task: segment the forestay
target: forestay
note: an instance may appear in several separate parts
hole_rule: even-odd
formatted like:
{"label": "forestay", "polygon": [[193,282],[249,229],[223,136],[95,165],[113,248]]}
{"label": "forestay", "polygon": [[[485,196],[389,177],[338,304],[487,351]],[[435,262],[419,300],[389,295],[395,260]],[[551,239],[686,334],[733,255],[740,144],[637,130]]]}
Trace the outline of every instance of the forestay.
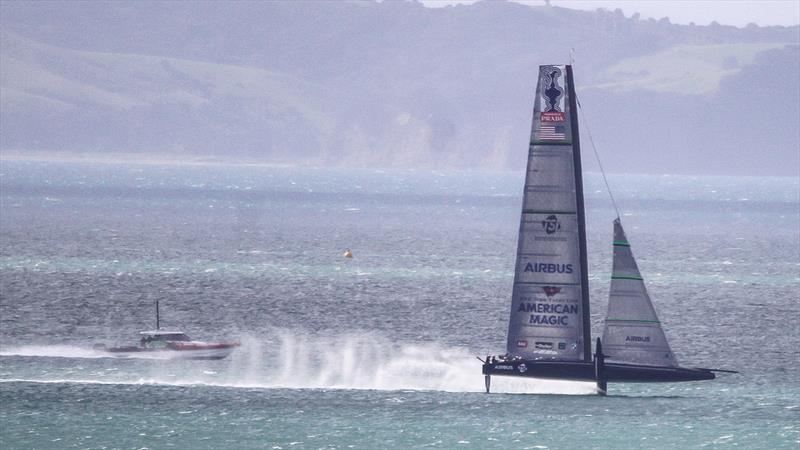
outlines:
{"label": "forestay", "polygon": [[576,109],[571,66],[541,66],[535,97],[531,140],[529,149],[511,307],[507,347],[508,354],[529,359],[591,360],[588,318],[588,299],[583,199]]}
{"label": "forestay", "polygon": [[608,311],[602,339],[603,348],[607,361],[659,366],[677,367],[678,363],[670,348],[647,291],[623,229],[618,218],[614,222],[614,255]]}

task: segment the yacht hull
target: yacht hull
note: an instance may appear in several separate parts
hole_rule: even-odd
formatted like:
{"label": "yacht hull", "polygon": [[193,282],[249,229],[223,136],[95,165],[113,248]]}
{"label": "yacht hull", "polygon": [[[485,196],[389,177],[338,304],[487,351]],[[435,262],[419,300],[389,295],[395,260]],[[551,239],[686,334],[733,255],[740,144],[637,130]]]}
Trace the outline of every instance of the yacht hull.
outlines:
{"label": "yacht hull", "polygon": [[232,343],[221,343],[219,344],[189,345],[172,345],[162,348],[148,348],[131,346],[129,347],[112,347],[98,350],[106,352],[110,357],[141,357],[163,359],[180,359],[203,360],[217,360],[226,358],[240,344]]}
{"label": "yacht hull", "polygon": [[[489,362],[483,364],[482,373],[487,376],[507,376],[584,381],[597,381],[595,362],[526,360],[520,360],[497,362],[493,363]],[[623,382],[636,383],[697,381],[714,379],[715,375],[710,369],[674,367],[665,367],[604,362],[602,377],[605,382]]]}

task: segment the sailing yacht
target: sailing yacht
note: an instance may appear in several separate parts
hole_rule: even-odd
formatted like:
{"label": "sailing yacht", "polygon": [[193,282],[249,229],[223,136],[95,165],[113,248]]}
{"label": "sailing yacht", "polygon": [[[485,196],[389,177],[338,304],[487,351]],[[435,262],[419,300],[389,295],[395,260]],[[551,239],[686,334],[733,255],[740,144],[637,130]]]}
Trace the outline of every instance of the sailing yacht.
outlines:
{"label": "sailing yacht", "polygon": [[670,348],[645,286],[619,218],[614,221],[614,258],[608,312],[602,338],[598,338],[592,354],[585,217],[576,97],[571,65],[540,65],[534,105],[533,120],[526,173],[506,350],[504,355],[487,357],[482,367],[486,390],[490,391],[491,375],[591,381],[596,382],[598,393],[605,395],[608,382],[667,382],[709,380],[715,378],[715,372],[732,372],[726,370],[681,367]]}

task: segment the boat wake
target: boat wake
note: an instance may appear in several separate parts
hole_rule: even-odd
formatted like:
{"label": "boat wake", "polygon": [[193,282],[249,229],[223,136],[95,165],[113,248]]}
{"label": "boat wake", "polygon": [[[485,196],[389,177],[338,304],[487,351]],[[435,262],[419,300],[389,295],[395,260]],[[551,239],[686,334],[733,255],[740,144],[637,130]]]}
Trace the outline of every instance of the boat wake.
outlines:
{"label": "boat wake", "polygon": [[4,346],[0,347],[0,357],[14,356],[33,357],[66,358],[101,358],[109,356],[101,352],[76,346],[64,345],[27,345],[25,346],[10,347]]}
{"label": "boat wake", "polygon": [[[186,386],[211,386],[237,388],[333,389],[406,390],[458,392],[483,392],[483,380],[480,363],[469,349],[430,343],[399,343],[375,333],[347,334],[336,336],[310,337],[304,333],[282,330],[266,338],[242,336],[240,340],[243,345],[227,359],[219,361],[202,361],[138,362],[127,358],[114,361],[114,373],[103,372],[96,378],[75,373],[72,367],[60,374],[55,363],[47,364],[47,377],[16,376],[9,366],[0,381],[97,384],[144,384]],[[575,394],[583,395],[596,393],[593,383],[497,377],[493,382],[493,392],[504,393]],[[108,359],[106,355],[93,350],[67,346],[27,346],[0,350],[0,356],[13,356]]]}
{"label": "boat wake", "polygon": [[[481,364],[475,357],[475,353],[466,348],[445,346],[437,343],[398,343],[377,334],[344,335],[334,338],[310,338],[290,332],[279,333],[277,359],[271,363],[276,369],[269,378],[274,387],[334,389],[419,390],[458,392],[483,392],[483,377],[480,370]],[[580,383],[543,380],[507,380],[511,382],[499,386],[495,392],[580,394],[595,393],[592,383]],[[253,381],[260,376],[246,369],[244,383],[249,381],[248,376],[254,376]]]}
{"label": "boat wake", "polygon": [[[25,357],[60,358],[87,358],[91,359],[102,358],[114,358],[107,352],[84,347],[65,345],[26,345],[28,346],[8,347],[0,347],[0,357],[16,356]],[[128,354],[124,358],[139,359],[172,359],[171,354],[155,353]]]}

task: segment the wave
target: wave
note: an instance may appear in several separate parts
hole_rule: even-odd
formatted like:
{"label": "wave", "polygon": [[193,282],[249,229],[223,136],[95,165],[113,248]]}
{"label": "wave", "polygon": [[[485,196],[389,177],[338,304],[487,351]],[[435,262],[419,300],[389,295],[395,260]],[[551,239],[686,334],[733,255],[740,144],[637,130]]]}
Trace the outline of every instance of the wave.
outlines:
{"label": "wave", "polygon": [[[310,336],[305,333],[287,330],[278,330],[269,338],[246,336],[241,338],[242,346],[224,361],[185,361],[165,363],[126,361],[123,368],[113,374],[113,380],[106,376],[94,378],[72,373],[68,376],[58,375],[58,370],[48,364],[47,377],[19,376],[4,378],[14,373],[5,373],[2,382],[23,382],[101,384],[144,384],[186,386],[210,386],[236,388],[291,389],[358,389],[394,391],[403,390],[459,392],[483,392],[484,384],[479,363],[469,349],[433,343],[399,343],[376,333],[347,334],[335,336]],[[586,395],[596,393],[593,383],[499,377],[492,377],[492,393],[525,393]],[[1,350],[0,356],[103,358],[107,356],[98,351],[67,346],[28,346]]]}

